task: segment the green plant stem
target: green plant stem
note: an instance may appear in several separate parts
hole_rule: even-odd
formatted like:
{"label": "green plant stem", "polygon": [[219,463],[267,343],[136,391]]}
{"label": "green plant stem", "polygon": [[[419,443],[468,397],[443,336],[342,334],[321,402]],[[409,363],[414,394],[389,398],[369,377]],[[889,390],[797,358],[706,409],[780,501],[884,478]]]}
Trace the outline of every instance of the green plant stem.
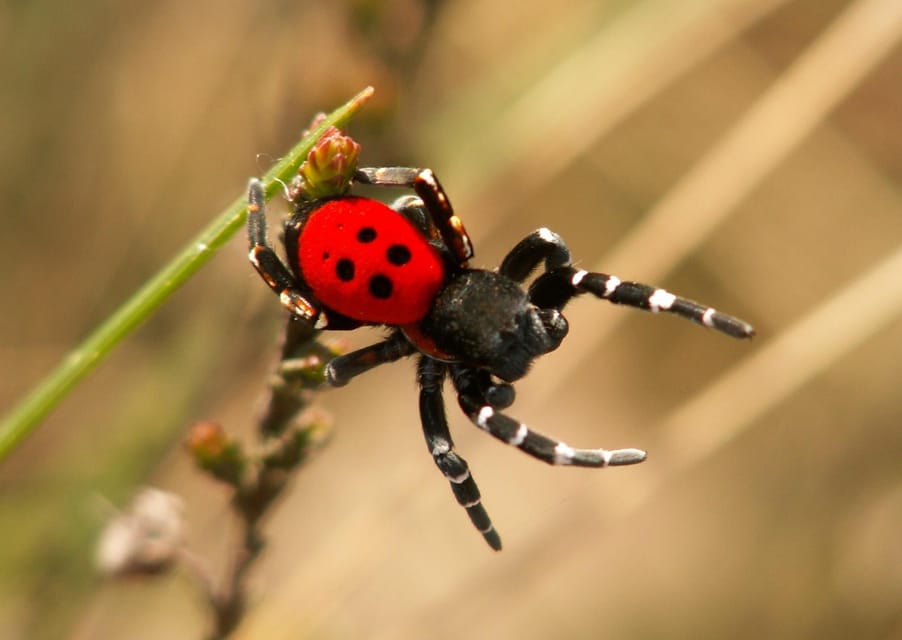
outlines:
{"label": "green plant stem", "polygon": [[[126,336],[167,300],[170,295],[211,259],[217,250],[222,246],[244,225],[246,217],[246,199],[243,194],[189,243],[170,263],[165,266],[118,309],[78,346],[0,421],[0,462],[4,459],[55,407],[81,379],[85,377]],[[373,93],[373,88],[367,87],[352,99],[331,113],[287,154],[277,162],[263,178],[268,199],[281,187],[277,179],[288,183],[314,144],[329,126],[343,127]]]}

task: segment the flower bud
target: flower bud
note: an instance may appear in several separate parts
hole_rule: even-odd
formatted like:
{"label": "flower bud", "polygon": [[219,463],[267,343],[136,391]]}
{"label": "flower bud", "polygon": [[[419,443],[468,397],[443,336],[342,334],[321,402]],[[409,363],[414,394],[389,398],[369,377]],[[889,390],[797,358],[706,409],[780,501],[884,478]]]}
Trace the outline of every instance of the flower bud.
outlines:
{"label": "flower bud", "polygon": [[333,126],[328,128],[309,153],[306,160],[302,163],[298,171],[298,175],[292,182],[290,194],[293,201],[311,200],[344,194],[348,191],[353,173],[356,170],[360,147],[352,138],[343,134],[340,130]]}
{"label": "flower bud", "polygon": [[246,463],[243,453],[238,443],[230,438],[219,424],[212,422],[199,422],[192,425],[185,441],[185,446],[194,459],[197,465],[207,471],[216,478],[233,485],[240,483]]}

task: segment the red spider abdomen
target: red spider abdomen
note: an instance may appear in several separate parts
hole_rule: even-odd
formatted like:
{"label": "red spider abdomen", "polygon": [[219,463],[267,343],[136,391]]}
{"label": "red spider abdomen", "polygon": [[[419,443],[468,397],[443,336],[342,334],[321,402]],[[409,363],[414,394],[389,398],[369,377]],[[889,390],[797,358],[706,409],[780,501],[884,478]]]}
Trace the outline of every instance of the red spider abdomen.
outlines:
{"label": "red spider abdomen", "polygon": [[444,279],[444,267],[437,251],[406,218],[382,203],[365,198],[347,197],[326,202],[312,213],[304,225],[299,241],[298,260],[303,278],[310,287],[314,296],[324,305],[346,316],[363,322],[396,325],[416,322],[426,315]]}

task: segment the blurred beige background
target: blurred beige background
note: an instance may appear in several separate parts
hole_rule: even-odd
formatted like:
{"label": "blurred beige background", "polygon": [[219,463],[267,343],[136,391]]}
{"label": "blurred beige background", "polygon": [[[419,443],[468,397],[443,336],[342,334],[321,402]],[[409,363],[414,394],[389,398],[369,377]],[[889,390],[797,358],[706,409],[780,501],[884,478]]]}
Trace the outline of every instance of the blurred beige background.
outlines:
{"label": "blurred beige background", "polygon": [[[682,322],[581,299],[570,308],[571,336],[522,383],[511,414],[576,446],[639,447],[650,451],[642,466],[602,471],[550,468],[477,431],[447,401],[459,452],[468,459],[506,548],[494,555],[474,531],[426,452],[418,423],[412,362],[398,363],[319,398],[336,419],[334,441],[306,467],[267,525],[270,546],[250,577],[254,603],[237,638],[902,638],[902,192],[902,5],[896,0],[681,0],[537,2],[429,1],[64,3],[39,1],[0,4],[0,182],[3,202],[0,408],[7,409],[279,155],[293,145],[314,112],[333,108],[370,83],[378,93],[352,126],[367,165],[407,164],[435,168],[477,244],[477,264],[493,266],[520,237],[544,224],[566,237],[580,265],[658,284],[750,320],[760,332],[754,343],[739,343]],[[109,510],[149,483],[185,497],[192,548],[220,562],[235,540],[224,492],[194,471],[179,446],[186,424],[204,417],[247,432],[275,355],[283,312],[246,262],[243,238],[238,238],[116,351],[0,469],[0,638],[200,638],[208,626],[201,599],[185,575],[105,584],[92,571],[93,543]],[[354,346],[375,340],[377,331],[350,335]]]}

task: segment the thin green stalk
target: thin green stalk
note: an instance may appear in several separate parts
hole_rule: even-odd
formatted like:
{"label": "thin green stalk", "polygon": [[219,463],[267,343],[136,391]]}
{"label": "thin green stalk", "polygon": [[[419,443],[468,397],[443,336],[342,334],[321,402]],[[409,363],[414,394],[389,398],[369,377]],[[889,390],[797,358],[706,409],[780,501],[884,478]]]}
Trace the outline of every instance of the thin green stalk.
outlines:
{"label": "thin green stalk", "polygon": [[[0,421],[0,462],[4,459],[55,407],[81,379],[85,377],[126,336],[167,300],[170,295],[211,259],[217,250],[222,246],[244,225],[246,216],[246,200],[243,194],[195,238],[168,264],[142,287],[78,346]],[[287,154],[277,162],[263,178],[268,199],[281,187],[277,179],[286,182],[290,180],[315,143],[329,126],[343,127],[373,93],[372,87],[368,87],[329,115]]]}

